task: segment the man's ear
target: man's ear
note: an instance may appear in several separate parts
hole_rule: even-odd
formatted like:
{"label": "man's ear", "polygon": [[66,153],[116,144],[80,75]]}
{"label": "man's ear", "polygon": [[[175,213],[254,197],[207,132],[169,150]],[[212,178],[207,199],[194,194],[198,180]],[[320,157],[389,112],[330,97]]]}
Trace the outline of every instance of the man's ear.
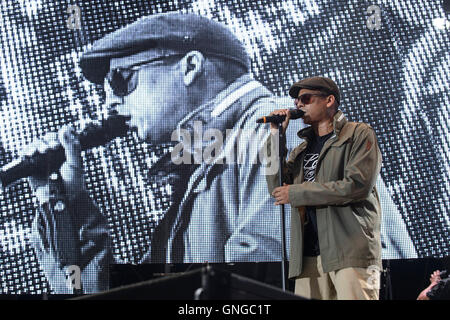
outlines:
{"label": "man's ear", "polygon": [[183,79],[186,86],[191,85],[198,76],[202,73],[205,59],[202,53],[198,51],[190,51],[185,55],[181,61],[182,65],[181,65],[184,76]]}
{"label": "man's ear", "polygon": [[335,97],[334,95],[330,95],[326,98],[327,100],[327,107],[333,107],[335,102]]}

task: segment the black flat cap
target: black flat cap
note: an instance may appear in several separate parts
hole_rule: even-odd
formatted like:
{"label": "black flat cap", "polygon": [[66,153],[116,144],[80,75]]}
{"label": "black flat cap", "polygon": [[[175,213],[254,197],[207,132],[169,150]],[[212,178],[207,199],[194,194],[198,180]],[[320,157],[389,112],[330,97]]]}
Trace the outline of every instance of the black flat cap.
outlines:
{"label": "black flat cap", "polygon": [[339,105],[340,103],[340,91],[338,87],[334,81],[328,78],[324,77],[310,77],[312,78],[307,78],[297,82],[292,85],[289,91],[289,95],[294,98],[298,98],[298,94],[301,89],[319,90],[324,91],[329,94],[334,95],[336,100]]}
{"label": "black flat cap", "polygon": [[175,12],[171,12],[144,17],[131,24],[109,34],[93,43],[92,47],[83,54],[80,60],[80,66],[85,77],[92,82],[102,84],[108,71],[111,58],[119,58],[128,56],[154,48],[174,49],[183,53],[192,50],[196,50],[205,54],[230,59],[242,65],[248,71],[250,67],[250,59],[243,45],[231,31],[225,26],[208,18],[193,14],[186,14]]}

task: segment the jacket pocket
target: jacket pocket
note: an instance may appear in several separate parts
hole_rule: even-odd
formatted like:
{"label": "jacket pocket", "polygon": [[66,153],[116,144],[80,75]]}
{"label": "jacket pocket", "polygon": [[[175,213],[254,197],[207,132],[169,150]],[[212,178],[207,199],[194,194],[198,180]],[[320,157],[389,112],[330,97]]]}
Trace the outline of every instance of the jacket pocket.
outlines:
{"label": "jacket pocket", "polygon": [[369,216],[362,207],[354,206],[356,205],[351,205],[351,208],[353,213],[358,221],[360,225],[362,230],[366,236],[372,238],[374,237],[373,228],[370,223],[370,218]]}

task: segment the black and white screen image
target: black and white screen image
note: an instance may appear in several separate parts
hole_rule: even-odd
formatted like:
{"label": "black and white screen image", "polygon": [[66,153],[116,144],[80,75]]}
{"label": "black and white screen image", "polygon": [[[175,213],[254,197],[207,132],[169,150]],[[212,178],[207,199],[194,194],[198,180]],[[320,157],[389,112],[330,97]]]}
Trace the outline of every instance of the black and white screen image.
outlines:
{"label": "black and white screen image", "polygon": [[[366,122],[375,129],[384,161],[377,184],[382,206],[382,229],[383,259],[404,259],[448,256],[450,251],[450,205],[449,38],[450,22],[440,0],[426,1],[338,1],[317,0],[249,1],[202,0],[190,1],[137,1],[125,0],[103,1],[7,0],[0,3],[0,166],[6,166],[20,157],[26,146],[67,124],[80,128],[107,117],[111,87],[103,80],[96,83],[87,79],[79,59],[98,40],[145,17],[171,12],[197,15],[219,24],[242,46],[242,51],[225,41],[214,49],[223,52],[206,60],[216,67],[208,69],[208,87],[225,88],[214,92],[198,90],[181,98],[178,91],[182,86],[161,71],[166,61],[156,61],[152,67],[155,83],[151,89],[138,96],[140,77],[133,80],[136,99],[134,103],[150,121],[133,123],[141,129],[82,152],[86,191],[83,214],[64,221],[39,211],[39,202],[28,179],[22,178],[4,187],[0,194],[0,294],[71,293],[58,262],[62,260],[80,268],[86,293],[107,289],[107,269],[97,270],[101,263],[137,264],[144,263],[201,263],[281,261],[280,211],[267,191],[262,156],[252,148],[263,144],[269,133],[269,124],[256,124],[256,119],[278,109],[295,107],[287,92],[293,83],[303,78],[320,75],[333,79],[341,89],[341,109],[350,121]],[[301,119],[290,122],[288,136],[288,150],[301,143],[295,133],[305,126]],[[73,245],[79,250],[74,254],[64,246],[56,248],[49,236],[66,238],[69,248],[75,234],[86,239]],[[187,158],[176,158],[182,142],[190,146]],[[57,202],[52,211],[66,212],[72,210]],[[290,212],[288,207],[286,220],[288,241]],[[230,57],[238,63],[228,64]],[[244,66],[248,57],[248,71]]]}

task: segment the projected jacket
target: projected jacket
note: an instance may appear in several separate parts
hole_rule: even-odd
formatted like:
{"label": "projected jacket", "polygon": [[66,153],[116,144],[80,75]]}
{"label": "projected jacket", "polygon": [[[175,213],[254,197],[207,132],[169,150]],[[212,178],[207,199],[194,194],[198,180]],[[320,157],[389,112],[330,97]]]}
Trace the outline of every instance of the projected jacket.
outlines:
{"label": "projected jacket", "polygon": [[[373,266],[381,268],[381,238],[380,234],[381,208],[375,184],[381,168],[381,156],[374,131],[368,124],[348,122],[343,113],[339,110],[333,121],[334,134],[325,144],[319,156],[316,171],[315,182],[303,182],[303,156],[308,142],[314,133],[311,127],[300,130],[298,136],[305,140],[291,152],[283,167],[283,180],[290,185],[289,196],[292,211],[291,220],[289,277],[298,277],[302,274],[303,240],[301,211],[304,206],[315,206],[316,210],[319,248],[324,273],[348,267],[366,267]],[[266,176],[270,194],[278,184],[278,174]],[[273,142],[271,136],[267,141],[268,149]]]}
{"label": "projected jacket", "polygon": [[[166,170],[167,174],[181,173],[176,177],[174,203],[153,231],[150,249],[139,259],[143,263],[171,263],[261,261],[280,260],[281,252],[280,218],[267,191],[262,163],[263,157],[260,151],[269,133],[268,125],[255,124],[257,119],[280,107],[280,98],[276,98],[258,82],[252,79],[250,75],[245,75],[233,83],[213,100],[190,113],[179,125],[178,130],[182,135],[184,129],[191,133],[201,122],[204,133],[209,129],[223,132],[224,142],[223,152],[211,160],[202,159],[199,163],[174,165],[170,155],[157,165],[157,170]],[[54,196],[49,203],[40,208],[33,225],[33,242],[38,259],[55,293],[72,293],[77,288],[76,267],[81,267],[81,291],[87,293],[105,290],[108,286],[108,264],[111,260],[111,249],[109,245],[107,220],[93,203],[88,194],[84,194],[70,203],[61,195]],[[213,147],[206,142],[202,149]]]}

